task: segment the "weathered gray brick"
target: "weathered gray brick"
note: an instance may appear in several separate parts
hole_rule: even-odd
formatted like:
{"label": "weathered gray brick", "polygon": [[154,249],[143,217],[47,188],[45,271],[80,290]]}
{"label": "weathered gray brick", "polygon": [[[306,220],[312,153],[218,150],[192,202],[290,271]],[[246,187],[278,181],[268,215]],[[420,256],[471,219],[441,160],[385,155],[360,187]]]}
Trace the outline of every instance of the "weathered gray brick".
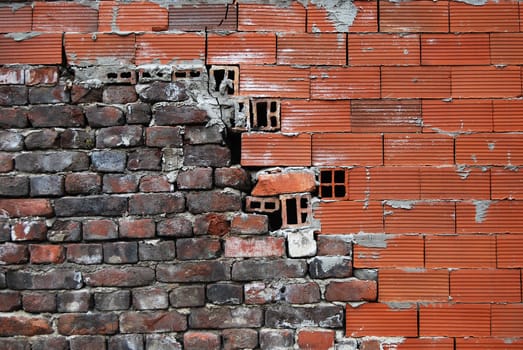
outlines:
{"label": "weathered gray brick", "polygon": [[125,170],[127,157],[125,152],[122,151],[107,150],[103,151],[96,151],[91,154],[91,159],[94,169],[95,170],[101,172],[122,172]]}
{"label": "weathered gray brick", "polygon": [[23,153],[15,157],[15,168],[20,171],[36,173],[48,172],[77,171],[83,171],[89,169],[89,158],[86,153],[74,151],[64,151],[60,152],[45,152]]}
{"label": "weathered gray brick", "polygon": [[66,197],[55,199],[55,214],[60,217],[71,216],[119,216],[124,214],[127,209],[127,199],[122,197],[106,196],[91,196],[87,197]]}

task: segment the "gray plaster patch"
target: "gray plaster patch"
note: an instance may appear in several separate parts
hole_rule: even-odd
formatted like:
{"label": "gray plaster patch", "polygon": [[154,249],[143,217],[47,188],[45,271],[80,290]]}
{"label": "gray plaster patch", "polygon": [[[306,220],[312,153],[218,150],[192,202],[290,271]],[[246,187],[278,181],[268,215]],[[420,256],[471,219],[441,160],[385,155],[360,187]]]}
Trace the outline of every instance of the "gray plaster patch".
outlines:
{"label": "gray plaster patch", "polygon": [[391,207],[395,209],[403,209],[410,210],[414,208],[416,202],[415,201],[407,200],[387,200],[382,202],[383,204]]}
{"label": "gray plaster patch", "polygon": [[27,40],[38,36],[42,34],[38,32],[15,32],[17,33],[13,33],[5,34],[4,37],[6,38],[10,38],[17,42]]}
{"label": "gray plaster patch", "polygon": [[475,205],[475,222],[478,223],[483,223],[486,218],[488,210],[493,201],[487,200],[473,200],[473,204]]}
{"label": "gray plaster patch", "polygon": [[353,22],[357,15],[358,11],[357,7],[351,1],[343,0],[311,0],[310,2],[315,5],[319,7],[323,8],[328,12],[328,16],[331,21],[333,21],[337,31],[340,32],[348,32],[348,29],[352,26]]}
{"label": "gray plaster patch", "polygon": [[487,0],[455,0],[453,1],[462,2],[470,5],[479,6],[484,5],[489,1]]}
{"label": "gray plaster patch", "polygon": [[371,248],[386,248],[387,246],[387,241],[390,237],[388,235],[384,234],[367,234],[365,235],[355,235],[354,237],[354,241],[355,243],[364,247]]}

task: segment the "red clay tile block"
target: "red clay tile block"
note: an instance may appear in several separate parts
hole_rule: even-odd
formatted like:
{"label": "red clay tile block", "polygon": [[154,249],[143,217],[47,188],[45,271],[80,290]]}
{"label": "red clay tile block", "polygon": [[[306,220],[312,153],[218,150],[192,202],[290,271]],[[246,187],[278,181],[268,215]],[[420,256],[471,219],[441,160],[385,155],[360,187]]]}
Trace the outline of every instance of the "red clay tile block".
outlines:
{"label": "red clay tile block", "polygon": [[19,37],[12,34],[0,35],[0,46],[3,50],[0,50],[0,64],[61,64],[62,60],[62,33],[46,33],[42,34],[34,33],[26,36]]}
{"label": "red clay tile block", "polygon": [[243,3],[239,5],[238,12],[238,31],[253,31],[260,32],[264,31],[301,33],[306,31],[306,9],[299,2],[293,2],[286,7],[267,4],[253,4]]}
{"label": "red clay tile block", "polygon": [[408,301],[417,302],[444,302],[448,301],[449,291],[449,271],[446,269],[423,269],[406,271],[402,269],[386,269],[381,268],[379,272],[379,277],[378,281],[379,289],[379,300],[382,302],[404,302]]}
{"label": "red clay tile block", "polygon": [[451,202],[422,202],[404,203],[393,201],[385,202],[384,208],[385,220],[385,232],[397,234],[402,233],[446,234],[455,233],[455,204]]}
{"label": "red clay tile block", "polygon": [[519,200],[523,199],[523,172],[510,170],[506,169],[491,169],[491,198],[494,200],[507,199],[514,200]]}
{"label": "red clay tile block", "polygon": [[468,337],[466,338],[456,338],[456,350],[489,350],[493,349],[500,350],[518,350],[523,349],[523,340],[519,339],[510,339],[508,342],[507,339],[499,338],[488,338],[484,337],[480,338]]}
{"label": "red clay tile block", "polygon": [[490,44],[491,64],[523,64],[523,33],[492,33],[490,36]]}
{"label": "red clay tile block", "polygon": [[354,261],[353,264],[354,268],[422,268],[424,265],[424,240],[422,236],[416,235],[387,235],[384,244],[375,244],[369,239],[368,241],[357,239],[354,245],[353,257]]}
{"label": "red clay tile block", "polygon": [[349,189],[349,198],[352,200],[384,200],[388,199],[403,200],[414,200],[420,198],[420,181],[418,168],[402,167],[380,167],[366,168],[359,167],[350,170]]}
{"label": "red clay tile block", "polygon": [[244,133],[242,136],[242,145],[241,164],[244,166],[311,166],[311,136],[307,134],[300,134],[296,136],[287,136],[279,134],[261,133]]}
{"label": "red clay tile block", "polygon": [[523,304],[492,304],[492,316],[491,335],[497,337],[520,337],[523,332]]}
{"label": "red clay tile block", "polygon": [[[316,33],[318,34],[279,33],[277,40],[277,64],[305,65],[346,65],[346,60],[347,40],[346,35],[341,33],[336,34]],[[328,55],[324,54],[328,51]]]}
{"label": "red clay tile block", "polygon": [[378,1],[374,0],[356,0],[351,3],[357,7],[357,14],[351,25],[345,27],[341,25],[337,26],[335,22],[331,19],[327,10],[321,6],[310,4],[307,10],[307,31],[312,33],[321,32],[376,32],[378,28],[377,23],[377,5]]}
{"label": "red clay tile block", "polygon": [[450,67],[439,67],[422,66],[418,67],[383,67],[381,71],[381,98],[449,98],[451,95],[451,74]]}
{"label": "red clay tile block", "polygon": [[421,199],[428,199],[453,200],[474,199],[490,199],[490,171],[474,168],[448,167],[427,167],[421,169]]}
{"label": "red clay tile block", "polygon": [[119,0],[115,1],[101,1],[99,9],[99,32],[132,32],[155,31],[164,31],[168,29],[168,10],[152,1],[139,1],[130,3]]}
{"label": "red clay tile block", "polygon": [[427,268],[496,268],[496,244],[494,236],[480,235],[462,235],[460,236],[454,235],[427,236],[425,240],[425,263]]}
{"label": "red clay tile block", "polygon": [[448,32],[448,27],[449,23],[448,16],[448,1],[439,1],[435,2],[430,0],[417,0],[419,1],[398,2],[380,1],[379,12],[380,31],[385,32]]}
{"label": "red clay tile block", "polygon": [[237,6],[233,5],[213,4],[197,4],[193,5],[173,5],[169,7],[169,30],[194,31],[217,30],[224,30],[235,31],[237,28]]}
{"label": "red clay tile block", "polygon": [[498,68],[499,67],[452,67],[452,98],[486,98],[490,97],[495,98],[517,97],[521,95],[522,91],[521,82],[521,73],[520,68],[511,66]]}
{"label": "red clay tile block", "polygon": [[[421,37],[421,63],[424,65],[488,65],[490,61],[489,38],[489,34],[423,34]],[[452,52],[451,56],[448,52]]]}
{"label": "red clay tile block", "polygon": [[384,140],[384,165],[452,165],[454,162],[454,141],[452,137],[441,135],[417,134],[386,134]]}
{"label": "red clay tile block", "polygon": [[523,248],[523,235],[509,234],[501,234],[496,236],[497,250],[497,268],[519,268],[523,267],[523,254],[520,253]]}
{"label": "red clay tile block", "polygon": [[351,337],[374,336],[392,336],[417,337],[418,333],[417,318],[417,312],[416,307],[410,306],[411,307],[397,308],[379,303],[368,303],[355,307],[347,305],[346,316],[346,336]]}
{"label": "red clay tile block", "polygon": [[453,336],[457,337],[474,336],[490,336],[490,305],[486,304],[442,304],[425,305],[420,306],[419,315],[419,336]]}
{"label": "red clay tile block", "polygon": [[349,99],[356,98],[380,98],[380,74],[379,67],[311,67],[311,98],[316,99]]}
{"label": "red clay tile block", "polygon": [[312,172],[299,171],[301,172],[278,173],[268,174],[260,174],[257,179],[257,183],[251,193],[254,196],[269,196],[287,193],[312,192],[315,188],[315,178]]}
{"label": "red clay tile block", "polygon": [[97,9],[83,4],[78,4],[70,2],[60,1],[55,2],[35,2],[33,12],[33,23],[32,30],[44,32],[96,32],[98,27],[98,13]]}
{"label": "red clay tile block", "polygon": [[289,99],[281,102],[281,132],[351,132],[350,102],[346,100],[329,101],[323,100],[305,100]]}
{"label": "red clay tile block", "polygon": [[219,34],[209,33],[207,37],[207,64],[238,64],[242,63],[259,64],[272,64],[276,63],[276,35],[273,33],[237,33]]}
{"label": "red clay tile block", "polygon": [[361,165],[370,166],[382,164],[382,147],[381,136],[377,134],[355,134],[333,133],[327,133],[323,134],[312,134],[312,164],[315,166],[344,166]]}
{"label": "red clay tile block", "polygon": [[519,201],[473,201],[472,203],[464,202],[457,204],[457,233],[523,233],[523,217],[519,214],[523,208],[523,202]]}
{"label": "red clay tile block", "polygon": [[421,112],[421,105],[419,100],[351,100],[351,124],[353,132],[420,132],[422,123]]}
{"label": "red clay tile block", "polygon": [[493,100],[493,130],[497,132],[510,132],[523,131],[523,118],[518,117],[523,114],[523,100]]}
{"label": "red clay tile block", "polygon": [[479,6],[475,6],[462,2],[450,1],[450,32],[519,32],[518,0],[501,0],[501,1],[487,2]]}
{"label": "red clay tile block", "polygon": [[455,99],[450,101],[432,100],[422,100],[423,122],[423,132],[461,133],[480,132],[488,132],[493,130],[492,113],[492,101],[488,100],[462,99],[464,100]]}
{"label": "red clay tile block", "polygon": [[483,302],[487,303],[498,302],[508,302],[513,303],[521,302],[520,271],[513,269],[490,269],[492,270],[478,269],[471,270],[465,269],[455,270],[450,272],[450,296],[454,302],[463,303],[478,303]]}
{"label": "red clay tile block", "polygon": [[273,66],[251,65],[242,65],[240,68],[240,94],[256,97],[277,97],[300,98],[309,98],[310,72],[309,68],[300,68],[288,66]]}
{"label": "red clay tile block", "polygon": [[[369,233],[378,233],[383,232],[383,209],[380,202],[376,201],[362,202],[364,201],[337,201],[335,202],[322,202],[314,211],[314,217],[322,222],[321,233],[328,234],[343,234],[364,232]],[[345,215],[350,212],[352,215]]]}
{"label": "red clay tile block", "polygon": [[311,330],[303,329],[298,332],[297,339],[298,346],[302,349],[327,350],[333,348],[335,339],[335,331],[331,330]]}
{"label": "red clay tile block", "polygon": [[122,36],[114,34],[105,34],[101,33],[83,34],[65,33],[65,49],[68,63],[74,65],[91,65],[95,64],[108,65],[124,65],[133,63],[135,54],[135,35]]}
{"label": "red clay tile block", "polygon": [[348,39],[348,52],[349,64],[353,66],[394,65],[420,65],[420,44],[419,35],[415,34],[409,35],[387,34],[381,33],[367,33],[365,34],[349,34]]}
{"label": "red clay tile block", "polygon": [[32,7],[28,5],[19,7],[15,6],[10,7],[8,6],[0,7],[0,23],[2,23],[2,27],[0,29],[0,33],[26,32],[30,32],[32,29]]}
{"label": "red clay tile block", "polygon": [[383,350],[454,350],[454,338],[441,338],[410,338],[404,339],[399,343],[387,344],[383,344]]}
{"label": "red clay tile block", "polygon": [[156,63],[167,64],[188,62],[199,61],[203,62],[205,58],[205,38],[203,34],[189,33],[176,33],[158,34],[148,33],[136,36],[136,64]]}
{"label": "red clay tile block", "polygon": [[455,158],[457,164],[486,165],[514,166],[523,165],[523,140],[520,135],[512,134],[491,134],[487,133],[484,134],[461,135],[456,140],[456,145]]}

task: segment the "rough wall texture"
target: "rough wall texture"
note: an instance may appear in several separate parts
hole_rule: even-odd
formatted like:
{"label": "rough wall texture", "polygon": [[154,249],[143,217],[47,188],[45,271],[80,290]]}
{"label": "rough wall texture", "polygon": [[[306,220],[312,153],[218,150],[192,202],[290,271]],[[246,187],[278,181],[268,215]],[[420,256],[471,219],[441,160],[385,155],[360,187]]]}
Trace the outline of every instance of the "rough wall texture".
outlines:
{"label": "rough wall texture", "polygon": [[523,307],[521,289],[523,258],[523,173],[523,109],[522,90],[523,38],[519,1],[229,1],[163,1],[13,1],[0,6],[0,349],[138,349],[385,349],[523,349]]}

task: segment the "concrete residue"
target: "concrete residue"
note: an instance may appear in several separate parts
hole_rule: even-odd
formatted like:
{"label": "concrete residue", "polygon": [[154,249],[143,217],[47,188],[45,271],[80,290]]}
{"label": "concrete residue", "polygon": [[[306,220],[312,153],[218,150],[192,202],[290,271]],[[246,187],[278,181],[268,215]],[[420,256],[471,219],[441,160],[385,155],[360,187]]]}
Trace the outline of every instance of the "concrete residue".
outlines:
{"label": "concrete residue", "polygon": [[469,176],[471,171],[471,169],[467,168],[468,167],[464,164],[458,164],[456,167],[456,171],[458,175],[462,180],[466,180]]}
{"label": "concrete residue", "polygon": [[488,0],[453,0],[455,1],[462,2],[470,5],[479,6],[487,4]]}
{"label": "concrete residue", "polygon": [[409,309],[413,307],[413,305],[412,303],[404,302],[386,302],[388,303],[384,303],[392,310],[402,310]]}
{"label": "concrete residue", "polygon": [[384,205],[386,205],[391,207],[395,209],[404,209],[409,210],[413,209],[416,203],[416,201],[406,200],[386,200],[381,203]]}
{"label": "concrete residue", "polygon": [[359,245],[363,247],[372,248],[387,248],[387,241],[390,237],[388,235],[384,234],[367,234],[361,235],[357,234],[359,235],[354,235],[354,242]]}
{"label": "concrete residue", "polygon": [[474,200],[472,201],[475,206],[475,222],[478,223],[483,223],[486,218],[488,210],[490,206],[495,201],[487,200]]}
{"label": "concrete residue", "polygon": [[15,32],[13,33],[5,34],[4,37],[7,38],[13,39],[14,41],[18,42],[26,40],[31,39],[40,35],[42,34],[38,32]]}
{"label": "concrete residue", "polygon": [[329,18],[334,24],[338,32],[348,32],[348,29],[352,26],[353,22],[357,15],[358,11],[357,7],[351,1],[343,0],[311,0],[311,3],[321,8],[324,8],[328,13]]}

